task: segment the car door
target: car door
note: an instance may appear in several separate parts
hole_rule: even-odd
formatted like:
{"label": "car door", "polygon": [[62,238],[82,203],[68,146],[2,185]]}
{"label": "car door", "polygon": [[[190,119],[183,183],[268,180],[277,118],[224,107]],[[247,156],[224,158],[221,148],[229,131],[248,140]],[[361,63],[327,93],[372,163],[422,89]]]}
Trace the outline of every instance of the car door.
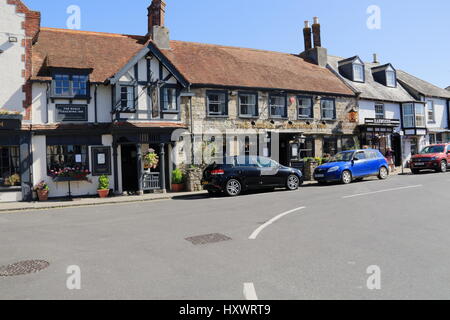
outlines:
{"label": "car door", "polygon": [[263,157],[259,157],[258,162],[260,166],[262,182],[262,187],[272,187],[281,186],[283,177],[280,171],[280,165],[275,161],[271,159]]}
{"label": "car door", "polygon": [[365,151],[367,167],[366,166],[367,171],[366,175],[375,175],[379,173],[380,161],[380,156],[378,152],[374,150],[367,150],[369,151]]}
{"label": "car door", "polygon": [[256,157],[241,156],[236,158],[236,171],[239,177],[244,183],[246,187],[252,189],[257,188],[262,184],[261,177],[261,171],[258,165]]}
{"label": "car door", "polygon": [[353,177],[362,177],[368,175],[368,165],[367,161],[366,154],[364,151],[360,151],[355,153],[352,164],[351,168]]}

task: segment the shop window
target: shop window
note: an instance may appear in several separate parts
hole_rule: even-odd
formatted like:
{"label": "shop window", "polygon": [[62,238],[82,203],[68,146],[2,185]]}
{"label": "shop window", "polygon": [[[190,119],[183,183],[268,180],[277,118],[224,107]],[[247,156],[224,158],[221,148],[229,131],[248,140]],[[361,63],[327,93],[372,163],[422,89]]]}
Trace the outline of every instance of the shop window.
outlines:
{"label": "shop window", "polygon": [[321,116],[323,120],[335,120],[336,118],[336,113],[335,100],[333,99],[322,99],[321,102]]}
{"label": "shop window", "polygon": [[328,155],[333,156],[337,154],[338,152],[338,142],[337,137],[324,137],[323,142],[323,152],[324,156]]}
{"label": "shop window", "polygon": [[20,186],[20,171],[19,167],[20,163],[19,154],[19,147],[13,146],[6,147],[0,146],[0,187],[7,187]]}
{"label": "shop window", "polygon": [[357,138],[355,137],[343,137],[342,140],[342,151],[345,151],[358,149],[358,145]]}
{"label": "shop window", "polygon": [[257,117],[258,115],[258,104],[257,102],[258,98],[257,94],[249,93],[239,93],[239,113],[241,117]]}
{"label": "shop window", "polygon": [[298,107],[299,105],[298,115],[299,119],[313,119],[314,115],[313,114],[313,99],[310,97],[299,97],[298,100]]}
{"label": "shop window", "polygon": [[228,114],[228,95],[226,91],[218,92],[220,91],[208,91],[207,94],[207,110],[208,116],[227,116]]}
{"label": "shop window", "polygon": [[73,168],[83,170],[89,170],[88,145],[52,145],[47,147],[47,165],[48,173],[53,170],[59,170],[67,168]]}
{"label": "shop window", "polygon": [[269,99],[270,115],[273,118],[287,118],[287,96],[285,95],[270,95]]}

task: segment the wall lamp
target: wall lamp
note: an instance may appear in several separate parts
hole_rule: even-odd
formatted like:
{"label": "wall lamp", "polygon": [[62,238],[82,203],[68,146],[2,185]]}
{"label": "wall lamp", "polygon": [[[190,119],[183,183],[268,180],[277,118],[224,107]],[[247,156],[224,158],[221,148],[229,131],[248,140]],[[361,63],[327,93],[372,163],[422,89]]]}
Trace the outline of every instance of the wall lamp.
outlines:
{"label": "wall lamp", "polygon": [[8,39],[9,42],[14,43],[18,42],[18,38],[13,36],[10,36]]}

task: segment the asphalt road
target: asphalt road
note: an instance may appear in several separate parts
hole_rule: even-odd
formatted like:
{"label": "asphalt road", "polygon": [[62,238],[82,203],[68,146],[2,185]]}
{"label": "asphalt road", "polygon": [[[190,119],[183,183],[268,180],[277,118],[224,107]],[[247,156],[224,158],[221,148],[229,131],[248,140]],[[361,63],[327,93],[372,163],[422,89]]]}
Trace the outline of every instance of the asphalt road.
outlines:
{"label": "asphalt road", "polygon": [[[373,179],[348,185],[306,186],[295,192],[254,193],[235,198],[212,199],[200,196],[157,202],[0,214],[0,266],[32,259],[47,260],[51,266],[38,273],[13,277],[0,277],[0,299],[251,299],[435,299],[450,299],[450,173],[398,176],[382,181]],[[185,238],[213,233],[223,234],[232,240],[195,246]],[[66,285],[68,266],[79,265],[81,272],[81,290],[69,290]],[[376,265],[381,272],[379,290],[369,290],[367,268]]]}

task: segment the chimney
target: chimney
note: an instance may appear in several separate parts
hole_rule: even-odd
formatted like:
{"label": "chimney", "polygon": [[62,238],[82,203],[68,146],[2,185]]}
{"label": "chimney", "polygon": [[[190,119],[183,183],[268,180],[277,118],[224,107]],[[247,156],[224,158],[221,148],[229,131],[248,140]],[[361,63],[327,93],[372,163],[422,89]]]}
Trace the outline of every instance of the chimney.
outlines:
{"label": "chimney", "polygon": [[148,32],[147,36],[152,38],[153,42],[161,49],[170,49],[170,41],[169,30],[165,26],[165,12],[166,4],[165,0],[152,0],[151,4],[148,8]]}
{"label": "chimney", "polygon": [[314,48],[312,48],[311,33],[311,29],[308,21],[305,21],[304,35],[305,39],[304,38],[305,46],[305,51],[300,54],[300,57],[310,62],[322,67],[326,67],[328,64],[328,54],[327,49],[321,46],[321,34],[319,20],[317,17],[314,17],[314,23],[312,26],[312,32],[314,39],[313,38],[314,44]]}
{"label": "chimney", "polygon": [[153,27],[156,26],[164,27],[165,21],[165,10],[166,4],[164,0],[152,0],[151,4],[148,8],[148,32],[150,35],[153,31]]}
{"label": "chimney", "polygon": [[314,46],[315,48],[323,46],[321,44],[321,27],[319,23],[319,18],[317,17],[315,17],[313,18],[314,22],[312,26],[312,30],[314,39]]}
{"label": "chimney", "polygon": [[378,57],[378,56],[375,52],[373,55],[373,63],[375,64],[379,64]]}
{"label": "chimney", "polygon": [[305,51],[312,49],[312,29],[311,29],[309,21],[305,21],[305,26],[303,30],[304,37],[304,41]]}

